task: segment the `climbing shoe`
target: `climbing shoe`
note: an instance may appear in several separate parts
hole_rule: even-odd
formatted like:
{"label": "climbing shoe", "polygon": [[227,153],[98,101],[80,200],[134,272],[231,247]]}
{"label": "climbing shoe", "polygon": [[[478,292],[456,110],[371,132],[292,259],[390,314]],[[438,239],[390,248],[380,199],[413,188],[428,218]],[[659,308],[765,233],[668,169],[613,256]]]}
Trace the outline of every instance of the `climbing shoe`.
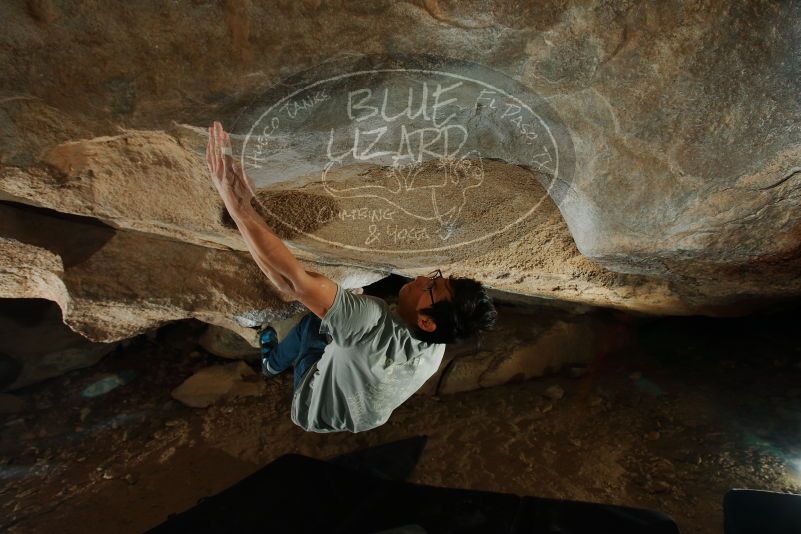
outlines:
{"label": "climbing shoe", "polygon": [[277,373],[272,372],[269,367],[267,362],[272,351],[277,346],[278,342],[277,333],[274,328],[268,325],[261,329],[258,336],[261,354],[261,371],[264,377],[272,377],[277,375]]}

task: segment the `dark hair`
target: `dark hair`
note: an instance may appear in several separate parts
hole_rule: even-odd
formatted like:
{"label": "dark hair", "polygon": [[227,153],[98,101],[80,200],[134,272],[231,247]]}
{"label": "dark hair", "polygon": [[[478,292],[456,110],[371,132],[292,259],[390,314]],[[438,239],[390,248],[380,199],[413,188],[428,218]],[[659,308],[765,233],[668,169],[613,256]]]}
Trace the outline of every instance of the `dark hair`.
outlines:
{"label": "dark hair", "polygon": [[480,331],[493,329],[497,316],[497,312],[486,290],[480,282],[469,278],[450,277],[449,281],[453,292],[452,299],[435,302],[432,306],[418,311],[433,319],[437,328],[432,332],[426,332],[418,327],[414,328],[415,337],[423,341],[434,343],[451,343],[463,340]]}

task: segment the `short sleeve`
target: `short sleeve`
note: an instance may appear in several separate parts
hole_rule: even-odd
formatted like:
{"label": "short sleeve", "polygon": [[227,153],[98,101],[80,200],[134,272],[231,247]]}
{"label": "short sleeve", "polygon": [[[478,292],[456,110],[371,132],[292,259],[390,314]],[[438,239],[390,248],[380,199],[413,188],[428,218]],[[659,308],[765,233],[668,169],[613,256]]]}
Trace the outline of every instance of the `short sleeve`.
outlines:
{"label": "short sleeve", "polygon": [[337,292],[332,306],[323,317],[319,331],[323,334],[329,334],[336,343],[341,346],[353,345],[372,335],[381,326],[382,318],[388,311],[386,304],[378,298],[362,295],[356,295],[337,284]]}

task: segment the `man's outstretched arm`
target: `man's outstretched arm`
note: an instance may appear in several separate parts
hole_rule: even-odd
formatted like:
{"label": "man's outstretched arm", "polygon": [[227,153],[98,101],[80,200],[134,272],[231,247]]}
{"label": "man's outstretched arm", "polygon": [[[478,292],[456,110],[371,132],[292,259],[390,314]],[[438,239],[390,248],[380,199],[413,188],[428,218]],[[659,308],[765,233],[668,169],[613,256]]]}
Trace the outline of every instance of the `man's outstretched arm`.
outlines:
{"label": "man's outstretched arm", "polygon": [[209,128],[209,142],[207,146],[206,157],[213,183],[222,198],[227,209],[243,237],[247,247],[259,267],[276,286],[281,291],[289,294],[304,304],[313,313],[321,319],[332,305],[336,294],[336,284],[324,276],[317,273],[306,271],[280,238],[272,231],[251,204],[254,194],[254,190],[240,165],[234,161],[230,154],[231,145],[229,135],[223,131],[221,123],[215,121],[214,125]]}
{"label": "man's outstretched arm", "polygon": [[269,228],[265,222],[253,208],[249,206],[237,213],[229,211],[245,241],[248,249],[259,267],[280,290],[291,295],[305,305],[312,313],[322,318],[333,303],[336,293],[336,284],[326,277],[318,273],[306,271],[279,237]]}

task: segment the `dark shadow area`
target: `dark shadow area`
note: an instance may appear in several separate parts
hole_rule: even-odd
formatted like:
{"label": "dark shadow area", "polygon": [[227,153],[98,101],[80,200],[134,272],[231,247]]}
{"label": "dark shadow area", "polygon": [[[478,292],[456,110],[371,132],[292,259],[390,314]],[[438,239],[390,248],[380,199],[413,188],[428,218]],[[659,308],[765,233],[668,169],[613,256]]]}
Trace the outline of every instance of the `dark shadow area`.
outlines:
{"label": "dark shadow area", "polygon": [[28,244],[47,249],[59,255],[62,259],[65,269],[81,263],[90,257],[115,235],[116,230],[94,218],[61,213],[54,210],[5,201],[0,201],[0,225],[3,229],[4,236]]}
{"label": "dark shadow area", "polygon": [[795,534],[801,532],[801,495],[782,494],[774,492],[747,490],[730,490],[724,498],[724,534]]}
{"label": "dark shadow area", "polygon": [[74,369],[94,365],[108,352],[115,347],[116,343],[97,343],[90,341],[72,330],[63,322],[61,309],[55,302],[44,299],[0,299],[0,390],[7,388],[16,389],[60,375]]}
{"label": "dark shadow area", "polygon": [[170,519],[150,532],[260,532],[283,533],[454,533],[530,533],[535,532],[645,534],[675,534],[679,532],[674,522],[665,514],[633,508],[478,491],[434,487],[388,480],[371,476],[330,463],[292,454],[283,456],[249,477],[217,495],[201,501],[197,506]]}
{"label": "dark shadow area", "polygon": [[364,294],[379,297],[391,302],[396,302],[398,293],[400,289],[404,284],[408,283],[412,279],[395,274],[391,274],[378,281],[364,287]]}
{"label": "dark shadow area", "polygon": [[743,317],[719,318],[698,316],[649,318],[641,316],[638,320],[636,343],[655,357],[657,361],[670,365],[697,364],[699,359],[713,363],[725,360],[747,362],[757,360],[774,362],[777,367],[790,364],[794,353],[801,357],[801,339],[792,335],[801,323],[801,300],[793,299]]}
{"label": "dark shadow area", "polygon": [[[61,320],[61,312],[56,303],[45,299],[33,299],[11,298],[9,299],[0,299],[0,316],[17,326],[25,328],[33,327],[40,324],[46,320]],[[5,330],[2,334],[9,334]]]}
{"label": "dark shadow area", "polygon": [[427,443],[427,436],[417,436],[403,440],[345,454],[328,460],[329,463],[357,471],[380,479],[403,481],[407,480],[416,466]]}

